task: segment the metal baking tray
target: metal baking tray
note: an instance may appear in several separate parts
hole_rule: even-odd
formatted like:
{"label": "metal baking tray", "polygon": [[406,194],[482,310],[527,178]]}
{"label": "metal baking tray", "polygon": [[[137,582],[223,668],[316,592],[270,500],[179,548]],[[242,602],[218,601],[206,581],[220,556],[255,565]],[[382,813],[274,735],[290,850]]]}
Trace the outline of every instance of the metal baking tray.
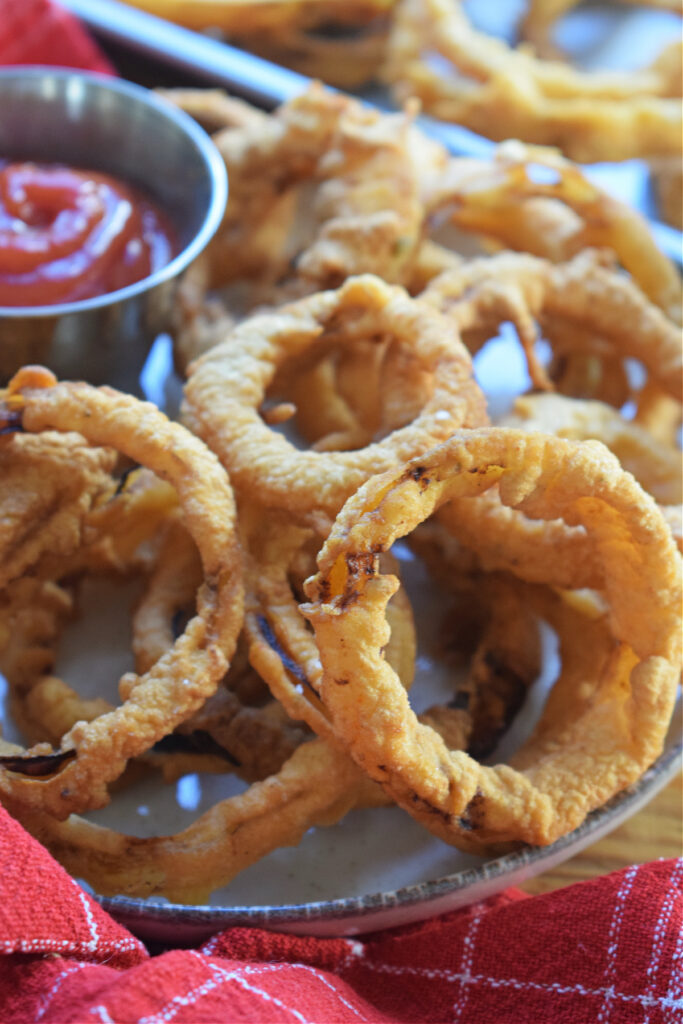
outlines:
{"label": "metal baking tray", "polygon": [[[63,5],[79,17],[100,40],[136,56],[142,62],[151,61],[176,73],[186,81],[222,87],[264,108],[269,109],[298,95],[311,84],[309,78],[203,34],[188,30],[115,0],[62,0]],[[683,265],[683,235],[676,229],[660,222],[655,217],[647,164],[643,161],[633,160],[620,163],[595,164],[586,167],[586,173],[607,191],[638,209],[647,216],[660,248],[679,265]],[[485,157],[495,145],[492,141],[459,126],[446,124],[422,115],[418,122],[425,133],[437,139],[454,155]],[[602,48],[602,55],[607,52],[609,61],[614,61],[616,51],[634,46],[633,33],[621,31],[611,48]],[[360,98],[386,109],[391,103],[382,93],[371,92]],[[493,6],[497,15],[504,9],[497,0]]]}

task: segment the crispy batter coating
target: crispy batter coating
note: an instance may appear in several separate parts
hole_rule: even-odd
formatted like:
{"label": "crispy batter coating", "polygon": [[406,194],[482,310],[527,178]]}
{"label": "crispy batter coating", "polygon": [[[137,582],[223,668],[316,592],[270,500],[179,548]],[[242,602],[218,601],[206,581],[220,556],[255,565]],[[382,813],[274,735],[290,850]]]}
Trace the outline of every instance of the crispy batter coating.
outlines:
{"label": "crispy batter coating", "polygon": [[446,659],[469,660],[465,677],[448,703],[435,705],[418,715],[421,723],[432,727],[443,739],[450,750],[464,750],[479,760],[491,754],[520,709],[530,686],[539,676],[541,669],[541,648],[537,614],[529,602],[525,587],[511,576],[464,571],[461,557],[451,560],[449,547],[440,543],[444,534],[434,534],[429,538],[421,537],[419,543],[412,545],[428,563],[431,572],[455,600],[444,617],[444,630],[449,638]]}
{"label": "crispy batter coating", "polygon": [[[142,676],[125,675],[120,683],[125,702],[121,707],[88,723],[77,723],[65,736],[51,776],[36,779],[22,775],[22,760],[14,762],[14,772],[5,766],[0,773],[1,790],[28,806],[44,808],[57,817],[108,803],[107,784],[121,774],[128,760],[145,750],[200,706],[217,687],[232,656],[242,619],[243,601],[241,553],[236,534],[234,504],[228,480],[214,456],[182,426],[171,422],[155,407],[107,388],[97,389],[85,384],[55,384],[36,388],[20,372],[10,386],[10,395],[20,395],[22,429],[37,434],[46,429],[77,430],[93,445],[113,445],[130,458],[147,466],[176,488],[186,524],[200,551],[205,579],[197,600],[198,611],[172,649]],[[49,757],[51,750],[41,745],[28,752],[28,766],[32,757]]]}
{"label": "crispy batter coating", "polygon": [[145,673],[171,647],[177,638],[178,630],[174,628],[179,616],[191,616],[194,612],[195,597],[202,581],[203,571],[198,549],[179,517],[171,520],[167,525],[156,561],[133,615],[133,634],[132,643],[137,673]]}
{"label": "crispy batter coating", "polygon": [[182,280],[175,307],[176,359],[181,374],[195,357],[225,339],[237,320],[261,306],[276,306],[320,288],[337,286],[349,275],[370,272],[418,294],[435,275],[460,263],[460,256],[429,238],[447,222],[492,244],[529,252],[557,262],[567,260],[589,246],[609,247],[645,292],[674,319],[680,319],[680,274],[659,250],[644,218],[593,184],[577,167],[552,150],[505,141],[489,160],[449,157],[443,147],[424,136],[413,124],[413,112],[385,115],[315,86],[269,115],[256,112],[255,120],[220,132],[214,137],[225,160],[231,183],[231,197],[225,220],[212,245]]}
{"label": "crispy batter coating", "polygon": [[461,498],[457,496],[437,511],[436,517],[446,531],[456,537],[477,556],[478,564],[488,572],[509,572],[528,582],[549,584],[553,586],[570,589],[597,587],[600,579],[591,548],[586,542],[585,533],[581,527],[568,525],[561,520],[539,521],[503,503],[495,486],[475,498]]}
{"label": "crispy batter coating", "polygon": [[491,161],[453,157],[441,173],[424,178],[425,204],[431,218],[447,216],[457,228],[479,233],[498,242],[505,248],[526,252],[557,262],[564,262],[587,248],[610,249],[648,298],[659,306],[677,323],[681,318],[681,283],[679,269],[661,252],[644,217],[636,210],[606,193],[584,175],[581,169],[552,149],[525,145],[517,141],[507,141],[498,146]]}
{"label": "crispy batter coating", "polygon": [[[84,878],[100,893],[145,896],[162,893],[175,902],[204,903],[212,890],[229,883],[243,868],[280,846],[296,845],[310,826],[335,823],[351,808],[350,795],[355,799],[362,788],[373,786],[347,755],[321,739],[300,745],[279,773],[249,787],[244,793],[218,803],[180,834],[142,839],[124,835],[74,816],[63,822],[41,814],[3,793],[3,804],[25,827],[48,848],[73,875]],[[9,756],[19,748],[0,740],[0,748]]]}
{"label": "crispy batter coating", "polygon": [[[368,476],[403,459],[450,434],[456,426],[483,422],[483,397],[472,377],[470,360],[455,331],[436,311],[376,278],[367,276],[349,279],[338,291],[319,293],[276,312],[255,317],[237,326],[227,341],[206,353],[192,368],[185,390],[185,406],[193,427],[219,455],[238,491],[265,505],[308,516],[316,511],[333,517],[347,496]],[[325,355],[329,344],[354,345],[354,337],[383,340],[388,336],[391,340],[387,352],[395,360],[398,377],[424,373],[429,385],[428,398],[418,416],[361,450],[324,452],[300,451],[264,423],[258,412],[278,368],[287,361]]]}
{"label": "crispy batter coating", "polygon": [[[146,896],[160,893],[180,902],[203,902],[214,888],[228,883],[236,873],[277,846],[295,844],[310,826],[331,824],[353,806],[375,806],[389,802],[389,797],[330,742],[319,740],[303,743],[301,731],[288,752],[284,744],[294,725],[275,700],[263,708],[240,708],[234,694],[223,688],[180,729],[183,733],[203,728],[232,751],[243,751],[253,770],[271,765],[272,777],[251,786],[245,793],[221,802],[177,836],[136,839],[73,817],[63,823],[7,801],[15,814],[73,874],[87,879],[99,892]],[[437,729],[451,748],[468,741],[474,749],[489,750],[514,714],[526,688],[538,671],[538,641],[534,613],[514,582],[480,578],[467,589],[466,603],[484,616],[467,636],[468,645],[479,637],[471,671],[452,705],[436,706],[421,717]],[[385,651],[388,659],[407,680],[411,678],[415,649],[410,604],[400,598],[389,607],[393,634]],[[278,572],[267,562],[270,580],[261,587],[262,612],[277,623],[277,603],[291,607],[298,620],[298,631],[305,632],[293,593],[283,594],[276,584]],[[198,770],[192,754],[154,755],[145,759],[154,764],[156,759],[170,780],[176,777],[176,769]],[[293,558],[292,571],[297,578],[310,566],[311,552],[307,548],[304,558]],[[274,552],[260,550],[262,562]],[[10,745],[0,743],[0,749],[12,754]],[[273,732],[265,732],[267,715]],[[313,640],[308,634],[308,646],[315,652]],[[257,537],[262,540],[266,530],[258,530]],[[293,650],[301,650],[295,638]],[[170,763],[159,760],[170,756]]]}
{"label": "crispy batter coating", "polygon": [[[594,560],[583,530],[558,521],[549,523],[533,521],[515,509],[502,505],[496,487],[474,500],[455,498],[436,513],[440,523],[450,536],[457,537],[477,556],[479,563],[488,570],[507,570],[530,582],[549,582],[558,587],[577,588],[599,586]],[[576,440],[600,440],[618,457],[623,468],[634,475],[644,489],[655,498],[679,549],[683,551],[681,455],[678,447],[662,439],[603,403],[566,398],[558,395],[527,395],[518,399],[511,413],[502,419],[500,424]]]}
{"label": "crispy batter coating", "polygon": [[654,440],[648,431],[603,403],[571,399],[558,395],[528,395],[517,400],[511,413],[501,422],[505,425],[574,440],[599,440],[617,456],[623,469],[633,474],[643,488],[661,505],[680,505],[683,500],[683,480],[681,474],[681,453],[679,449]]}
{"label": "crispy batter coating", "polygon": [[[314,639],[299,611],[296,577],[302,581],[314,569],[319,540],[306,530],[294,525],[283,516],[258,514],[251,511],[247,539],[246,604],[245,625],[249,660],[291,717],[304,722],[320,736],[335,743],[335,736],[319,698],[322,670],[319,652]],[[406,596],[402,595],[388,606],[391,634],[384,653],[406,689],[412,685],[416,650],[412,608]],[[392,571],[398,572],[396,564],[392,562]]]}
{"label": "crispy batter coating", "polygon": [[[236,657],[221,685],[202,707],[178,727],[176,736],[169,737],[164,751],[155,750],[144,756],[147,762],[161,769],[168,782],[191,770],[206,770],[211,758],[223,756],[222,771],[230,769],[249,781],[257,781],[277,772],[307,735],[307,730],[291,720],[277,702],[266,699],[267,689],[260,679],[244,678],[255,675],[248,665]],[[159,552],[156,563],[133,615],[133,648],[138,672],[146,671],[173,646],[182,621],[193,614],[196,594],[202,578],[202,568],[197,547],[180,521],[176,520],[170,523]],[[179,736],[186,737],[196,749],[184,753]],[[206,736],[213,742],[207,745]]]}
{"label": "crispy batter coating", "polygon": [[[389,282],[406,283],[419,256],[425,220],[421,195],[425,174],[435,174],[446,162],[445,149],[418,133],[413,124],[414,110],[387,116],[315,85],[306,92],[255,123],[219,132],[214,138],[226,164],[230,181],[230,200],[224,222],[211,245],[180,290],[176,311],[178,362],[181,370],[195,357],[226,335],[234,318],[262,305],[281,305],[284,301],[337,285],[352,274],[375,273]],[[210,288],[223,288],[223,302],[205,301],[204,294]]]}
{"label": "crispy batter coating", "polygon": [[[76,614],[71,589],[34,575],[16,580],[0,599],[0,667],[9,684],[12,719],[30,743],[48,742],[58,747],[61,739],[79,721],[89,722],[115,709],[104,698],[84,699],[62,679],[52,675],[63,629]],[[178,731],[136,758],[136,768],[147,766],[159,770],[170,783],[189,771],[235,772],[249,781],[257,781],[277,772],[310,732],[290,720],[281,706],[273,700],[266,702],[267,688],[260,680],[258,687],[243,677],[252,670],[236,658],[218,691],[193,715],[178,727]],[[149,670],[172,646],[184,623],[194,613],[196,593],[203,579],[198,549],[172,510],[141,599],[133,612],[133,646],[138,674]],[[52,570],[71,581],[86,574],[146,569],[145,563],[121,564],[120,555],[112,562],[92,559],[88,549],[60,562],[52,561]],[[134,534],[139,506],[121,501],[122,491],[115,500],[117,507],[116,529],[121,535],[127,516]],[[148,473],[136,471],[133,480]],[[140,493],[133,482],[132,492]]]}
{"label": "crispy batter coating", "polygon": [[[27,576],[14,581],[0,596],[0,670],[10,684],[10,709],[15,722],[30,743],[53,738],[45,728],[42,714],[38,725],[34,722],[35,716],[28,707],[26,699],[39,681],[54,670],[56,648],[63,628],[73,615],[74,603],[70,591],[52,581],[47,581],[34,576]],[[67,729],[57,734],[57,742]]]}
{"label": "crispy batter coating", "polygon": [[683,385],[683,348],[680,328],[644,296],[630,279],[604,263],[598,254],[588,249],[566,264],[556,264],[524,254],[502,253],[488,259],[471,261],[458,270],[444,274],[430,284],[422,297],[453,318],[465,341],[474,352],[508,319],[515,324],[526,356],[532,381],[537,388],[550,388],[552,384],[537,360],[534,347],[539,335],[536,324],[540,323],[552,345],[553,326],[556,321],[565,322],[579,340],[584,327],[591,336],[598,336],[609,352],[618,354],[621,359],[636,359],[645,367],[651,380],[680,404]]}
{"label": "crispy batter coating", "polygon": [[47,431],[36,436],[13,433],[0,438],[0,475],[3,487],[0,496],[0,580],[4,585],[17,577],[46,553],[69,555],[80,544],[86,518],[93,508],[107,497],[116,486],[111,476],[116,457],[112,450],[104,447],[91,447],[74,433],[63,434]]}
{"label": "crispy batter coating", "polygon": [[[322,696],[336,731],[358,763],[410,813],[441,838],[469,850],[497,850],[519,842],[547,844],[578,825],[589,811],[635,780],[661,751],[680,673],[681,564],[669,530],[653,502],[607,450],[597,442],[576,443],[500,428],[457,432],[450,440],[400,470],[373,478],[346,503],[319,557],[319,573],[306,584],[311,602],[302,609],[314,626],[324,668]],[[503,503],[541,521],[561,520],[584,529],[592,546],[601,591],[608,604],[609,642],[588,680],[590,696],[569,721],[547,716],[530,741],[530,750],[542,749],[542,757],[519,755],[521,770],[505,765],[486,767],[462,752],[448,752],[440,737],[418,722],[394,676],[380,655],[387,631],[382,612],[398,581],[378,573],[377,556],[454,495],[471,500],[497,482]]]}
{"label": "crispy batter coating", "polygon": [[[415,134],[412,112],[385,115],[315,85],[299,97],[281,106],[268,119],[218,133],[214,139],[225,161],[230,181],[231,194],[226,218],[210,250],[215,283],[225,284],[237,277],[255,276],[266,283],[286,280],[290,256],[295,256],[297,273],[309,291],[337,284],[351,273],[374,272],[391,281],[400,280],[400,272],[418,242],[423,220],[420,198],[421,176],[427,168],[437,169],[446,161],[443,148]],[[252,248],[288,193],[306,183],[313,189],[306,202],[313,215],[313,237],[299,252],[271,251],[265,267]]]}
{"label": "crispy batter coating", "polygon": [[[245,632],[249,642],[249,659],[292,718],[305,720],[318,735],[335,744],[336,737],[319,697],[322,681],[320,652],[299,610],[299,584],[312,570],[319,541],[281,517],[270,515],[259,520],[252,511],[249,517]],[[453,578],[449,573],[448,586],[477,613],[467,638],[472,658],[467,676],[450,703],[430,707],[419,719],[435,727],[450,748],[489,753],[520,706],[526,689],[541,671],[539,639],[535,615],[528,610],[516,582],[502,577]],[[389,636],[382,655],[408,691],[413,683],[416,643],[412,609],[402,588],[395,593],[386,608]],[[383,556],[383,570],[399,575],[398,563],[388,555]],[[443,561],[431,551],[430,563],[439,576]]]}
{"label": "crispy batter coating", "polygon": [[[671,44],[652,65],[636,72],[582,72],[560,62],[540,60],[522,48],[514,49],[502,40],[480,33],[472,27],[458,0],[401,0],[395,10],[384,77],[392,84],[399,102],[415,95],[427,112],[495,139],[516,138],[532,143],[556,146],[572,159],[585,162],[680,154],[681,131],[681,44]],[[448,76],[431,64],[427,55],[435,53],[451,65],[455,73]]]}
{"label": "crispy batter coating", "polygon": [[[267,700],[260,706],[245,705],[230,687],[231,680],[229,674],[224,684],[193,717],[179,727],[179,735],[199,738],[198,746],[201,751],[203,733],[208,735],[231,760],[233,772],[250,783],[257,782],[278,773],[297,748],[312,737],[305,725],[291,719],[283,707],[276,700]],[[198,756],[196,769],[203,770]],[[165,777],[170,778],[167,769],[163,766]]]}

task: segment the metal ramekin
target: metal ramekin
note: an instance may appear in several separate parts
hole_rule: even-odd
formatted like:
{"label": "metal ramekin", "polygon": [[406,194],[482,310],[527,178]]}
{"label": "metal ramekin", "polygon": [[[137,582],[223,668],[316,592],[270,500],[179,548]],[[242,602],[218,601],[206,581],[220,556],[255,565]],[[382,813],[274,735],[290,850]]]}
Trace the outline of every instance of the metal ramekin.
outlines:
{"label": "metal ramekin", "polygon": [[201,252],[221,222],[227,198],[227,177],[224,163],[208,136],[191,118],[147,90],[122,80],[64,69],[12,67],[0,70],[0,159],[56,163],[107,172],[141,188],[168,213],[177,233],[181,251],[169,264],[147,278],[112,293],[77,302],[37,307],[0,307],[0,381],[5,381],[18,367],[28,362],[41,362],[63,379],[81,379],[139,392],[139,375],[153,339],[167,328],[175,289],[179,276]]}

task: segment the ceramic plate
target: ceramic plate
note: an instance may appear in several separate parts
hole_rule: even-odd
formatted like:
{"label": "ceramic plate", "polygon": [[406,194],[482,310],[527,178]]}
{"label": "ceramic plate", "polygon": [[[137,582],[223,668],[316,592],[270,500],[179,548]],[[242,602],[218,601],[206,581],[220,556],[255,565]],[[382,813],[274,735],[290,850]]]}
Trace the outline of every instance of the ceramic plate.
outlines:
{"label": "ceramic plate", "polygon": [[[448,848],[431,851],[435,862],[451,866],[450,873],[382,891],[387,875],[401,873],[401,854],[395,854],[394,835],[383,832],[384,821],[377,820],[374,827],[383,840],[379,852],[360,822],[361,836],[348,835],[333,862],[310,858],[306,841],[284,870],[274,883],[280,886],[281,900],[270,905],[188,906],[173,904],[157,904],[123,897],[98,898],[103,907],[143,940],[180,945],[194,945],[220,930],[241,924],[297,934],[321,936],[351,936],[419,921],[465,906],[523,882],[565,861],[612,831],[647,804],[681,769],[680,715],[664,753],[637,783],[588,816],[587,820],[576,830],[547,848],[530,848],[492,860],[469,857]],[[344,878],[352,892],[359,876],[353,871],[360,860],[374,870],[376,886],[368,894],[297,902],[289,900],[289,887],[300,888],[301,876],[293,877],[297,860],[302,873],[322,874],[320,885],[336,891]],[[329,831],[326,851],[317,844],[319,853],[334,852],[337,826]],[[345,819],[346,827],[355,828],[355,811]],[[340,860],[345,869],[339,877],[333,873]],[[238,877],[234,887],[237,900],[242,883]],[[374,859],[366,862],[367,846]],[[438,841],[430,840],[429,847],[436,847]],[[425,859],[431,859],[424,848]]]}
{"label": "ceramic plate", "polygon": [[[464,854],[437,840],[397,807],[352,811],[338,825],[308,831],[298,847],[278,849],[243,872],[228,886],[215,892],[208,906],[176,906],[163,899],[99,898],[102,905],[143,939],[190,945],[229,925],[244,924],[314,935],[351,935],[420,920],[488,896],[559,864],[610,831],[643,806],[675,774],[681,754],[680,706],[663,754],[638,783],[589,816],[579,829],[547,848],[527,849],[495,860]],[[100,695],[115,701],[119,675],[131,668],[129,610],[137,596],[136,585],[88,580],[81,593],[82,616],[65,634],[57,670],[86,697]],[[173,785],[165,785],[153,774],[115,796],[110,806],[89,814],[89,819],[139,837],[178,832],[217,801],[245,789],[245,784],[231,775],[186,775]],[[420,562],[404,546],[394,546],[402,561],[402,577],[415,609],[419,641],[416,676],[410,699],[418,711],[453,694],[453,680],[439,658],[444,605]],[[544,633],[543,672],[528,693],[527,700],[490,760],[504,761],[533,729],[558,668],[553,634]],[[20,739],[6,715],[2,733],[8,740]],[[513,365],[504,380],[515,389]],[[0,675],[0,714],[5,683]],[[493,351],[498,372],[502,355]]]}

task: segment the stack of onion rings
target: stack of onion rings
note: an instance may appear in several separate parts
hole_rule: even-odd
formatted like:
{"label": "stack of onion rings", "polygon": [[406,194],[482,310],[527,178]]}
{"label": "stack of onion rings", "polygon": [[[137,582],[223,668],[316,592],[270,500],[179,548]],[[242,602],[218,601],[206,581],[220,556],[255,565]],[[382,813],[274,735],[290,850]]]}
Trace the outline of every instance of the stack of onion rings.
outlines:
{"label": "stack of onion rings", "polygon": [[[492,139],[518,138],[531,143],[556,146],[569,157],[583,163],[680,154],[681,114],[681,46],[673,43],[652,65],[636,72],[582,72],[560,62],[539,60],[534,54],[474,30],[458,0],[401,0],[395,11],[384,77],[393,85],[398,101],[417,96],[429,114],[461,124]],[[432,66],[427,55],[435,53],[451,64],[455,72],[450,78]]]}
{"label": "stack of onion rings", "polygon": [[[183,283],[178,319],[206,352],[190,366],[180,427],[149,406],[106,389],[57,382],[44,370],[26,368],[0,397],[0,458],[11,487],[0,497],[0,665],[7,674],[14,717],[33,750],[2,744],[0,799],[74,873],[103,892],[201,901],[256,859],[353,809],[397,802],[445,840],[478,852],[553,841],[643,772],[662,748],[679,667],[681,494],[675,433],[680,421],[679,281],[641,219],[590,184],[573,164],[551,152],[506,142],[489,161],[452,158],[420,136],[411,112],[386,117],[316,88],[269,116],[214,93],[177,99],[215,131],[233,181],[232,206],[214,245]],[[135,668],[120,679],[121,708],[77,692],[56,674],[60,634],[74,616],[80,582],[93,575],[140,579],[143,590],[132,617]],[[66,815],[102,805],[151,769],[171,783],[187,772],[237,773],[248,786],[175,835],[139,839]],[[443,606],[444,658],[464,672],[449,694],[431,708],[408,692],[417,660],[411,602],[397,586],[398,568],[387,546],[420,522],[411,544]],[[504,320],[517,327],[534,389],[560,392],[522,396],[503,425],[491,428],[472,362]],[[562,664],[540,725],[508,765],[486,766],[540,670],[539,621],[557,633]],[[456,227],[494,254],[468,260],[445,235]],[[243,293],[242,309],[211,289],[223,283]],[[553,352],[549,363],[538,358],[541,333]],[[309,230],[301,230],[301,203],[311,207]],[[643,385],[631,373],[635,358],[649,377]]]}
{"label": "stack of onion rings", "polygon": [[[244,314],[339,284],[349,275],[369,272],[418,294],[435,276],[458,265],[460,257],[435,239],[448,224],[490,245],[520,250],[561,263],[591,246],[611,250],[649,298],[680,322],[680,280],[676,268],[658,249],[645,219],[595,185],[575,166],[554,151],[508,141],[497,148],[491,160],[449,157],[443,148],[418,133],[410,113],[384,116],[363,109],[356,103],[315,87],[269,116],[256,111],[253,119],[229,107],[222,115],[227,124],[213,136],[225,160],[231,182],[231,201],[226,219],[213,244],[182,282],[176,307],[176,361],[183,372],[193,358],[222,341]],[[181,90],[177,101],[202,118],[202,101]],[[210,93],[210,108],[215,111],[220,99]]]}

